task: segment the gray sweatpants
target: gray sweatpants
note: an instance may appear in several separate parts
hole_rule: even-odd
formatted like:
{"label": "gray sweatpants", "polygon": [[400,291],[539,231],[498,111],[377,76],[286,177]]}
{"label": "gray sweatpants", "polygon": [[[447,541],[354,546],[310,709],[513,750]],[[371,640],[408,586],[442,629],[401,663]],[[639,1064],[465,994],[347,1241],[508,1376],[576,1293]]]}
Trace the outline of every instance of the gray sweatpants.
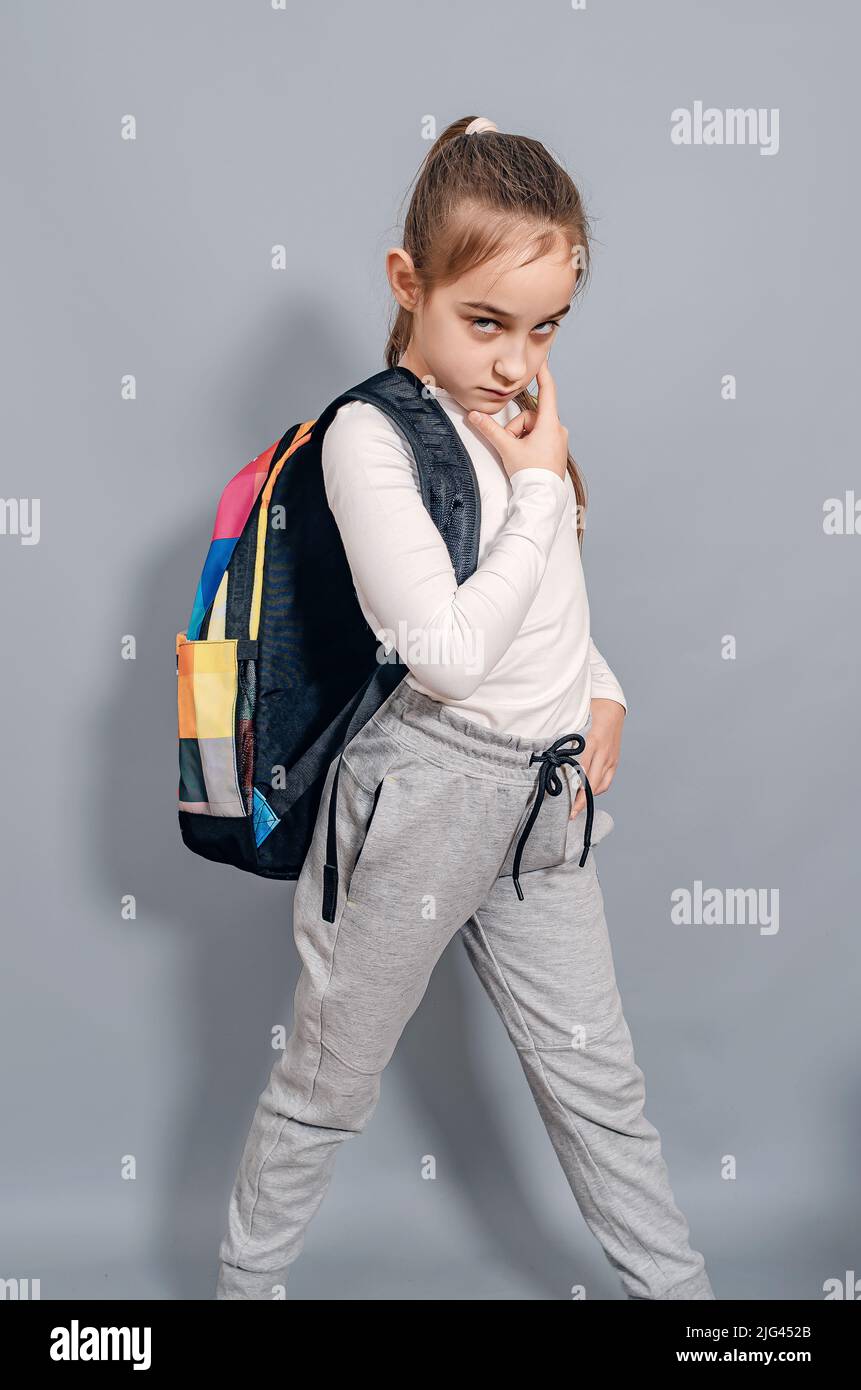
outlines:
{"label": "gray sweatpants", "polygon": [[[543,741],[500,735],[452,711],[402,682],[344,749],[337,788],[338,897],[333,923],[321,915],[329,798],[338,760],[330,765],[311,847],[296,884],[293,933],[303,966],[295,989],[292,1033],[258,1101],[229,1202],[227,1230],[220,1244],[216,1299],[269,1299],[302,1249],[306,1228],[326,1193],[340,1144],[364,1129],[379,1100],[381,1077],[407,1022],[423,998],[432,970],[452,937],[457,934],[512,1040],[545,1126],[581,1212],[631,1299],[715,1299],[702,1256],[689,1244],[689,1227],[673,1196],[658,1132],[644,1114],[644,1076],[636,1062],[619,995],[594,852],[580,866],[586,811],[569,818],[579,778],[568,764],[551,780],[522,851],[519,899],[512,876],[518,840],[536,800]],[[595,808],[591,844],[595,845],[614,827],[609,812]]]}

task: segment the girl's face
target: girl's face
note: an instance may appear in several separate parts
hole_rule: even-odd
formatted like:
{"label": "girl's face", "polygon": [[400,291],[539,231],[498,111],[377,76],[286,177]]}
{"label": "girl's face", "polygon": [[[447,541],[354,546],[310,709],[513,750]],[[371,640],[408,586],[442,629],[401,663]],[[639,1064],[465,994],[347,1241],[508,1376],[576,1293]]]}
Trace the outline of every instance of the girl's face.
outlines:
{"label": "girl's face", "polygon": [[465,408],[496,414],[511,397],[530,385],[559,331],[559,325],[570,307],[578,272],[572,250],[560,236],[558,250],[528,264],[511,266],[511,259],[490,261],[469,271],[454,282],[437,289],[422,303],[411,257],[401,247],[389,250],[386,269],[398,303],[413,312],[413,334],[400,363],[425,380],[450,392]]}

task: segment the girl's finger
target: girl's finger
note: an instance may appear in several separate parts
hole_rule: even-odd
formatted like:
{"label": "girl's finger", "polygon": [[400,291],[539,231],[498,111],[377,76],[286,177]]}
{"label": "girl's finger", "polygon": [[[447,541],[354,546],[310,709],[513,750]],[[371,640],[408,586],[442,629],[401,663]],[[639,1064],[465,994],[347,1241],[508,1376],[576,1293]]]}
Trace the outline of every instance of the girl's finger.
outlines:
{"label": "girl's finger", "polygon": [[536,411],[523,412],[525,415],[524,434],[529,434],[536,426],[538,417]]}
{"label": "girl's finger", "polygon": [[[615,767],[596,759],[590,768],[586,770],[593,793],[596,797],[609,789],[612,783],[615,773]],[[585,790],[581,786],[572,808],[572,815],[578,814],[580,809],[586,806]]]}
{"label": "girl's finger", "polygon": [[[592,775],[592,770],[595,757],[595,750],[591,751],[587,748],[580,756],[578,760],[594,792],[595,788]],[[572,769],[572,775],[576,780],[578,789],[572,804],[571,817],[577,814],[586,804],[585,793],[582,783],[576,771]]]}
{"label": "girl's finger", "polygon": [[534,412],[528,411],[522,411],[517,415],[504,427],[505,432],[515,437],[519,437],[529,433],[534,423]]}
{"label": "girl's finger", "polygon": [[539,390],[537,412],[540,419],[547,416],[558,420],[558,414],[555,382],[550,372],[546,358],[536,372],[536,380]]}

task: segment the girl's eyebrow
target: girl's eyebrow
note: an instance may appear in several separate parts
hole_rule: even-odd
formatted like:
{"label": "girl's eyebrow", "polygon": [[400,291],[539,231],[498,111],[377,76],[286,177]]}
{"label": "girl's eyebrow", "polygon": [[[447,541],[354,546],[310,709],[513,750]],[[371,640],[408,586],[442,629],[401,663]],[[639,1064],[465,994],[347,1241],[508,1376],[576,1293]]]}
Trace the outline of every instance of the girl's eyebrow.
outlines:
{"label": "girl's eyebrow", "polygon": [[[514,318],[513,314],[482,301],[464,301],[461,306],[486,311],[490,316],[501,318]],[[572,307],[570,303],[562,308],[545,316],[540,322],[544,322],[552,318],[559,318],[568,313]]]}

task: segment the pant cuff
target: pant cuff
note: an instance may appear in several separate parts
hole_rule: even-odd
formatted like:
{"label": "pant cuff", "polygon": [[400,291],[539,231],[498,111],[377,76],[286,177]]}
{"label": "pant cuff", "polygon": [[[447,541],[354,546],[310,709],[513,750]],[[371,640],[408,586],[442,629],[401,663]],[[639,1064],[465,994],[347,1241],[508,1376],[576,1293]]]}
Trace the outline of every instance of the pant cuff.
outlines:
{"label": "pant cuff", "polygon": [[274,1301],[282,1297],[287,1278],[287,1271],[250,1271],[220,1261],[219,1265],[215,1296],[215,1300],[263,1300]]}
{"label": "pant cuff", "polygon": [[663,1289],[655,1295],[656,1301],[683,1300],[716,1300],[716,1296],[706,1271],[703,1270],[695,1275]]}

